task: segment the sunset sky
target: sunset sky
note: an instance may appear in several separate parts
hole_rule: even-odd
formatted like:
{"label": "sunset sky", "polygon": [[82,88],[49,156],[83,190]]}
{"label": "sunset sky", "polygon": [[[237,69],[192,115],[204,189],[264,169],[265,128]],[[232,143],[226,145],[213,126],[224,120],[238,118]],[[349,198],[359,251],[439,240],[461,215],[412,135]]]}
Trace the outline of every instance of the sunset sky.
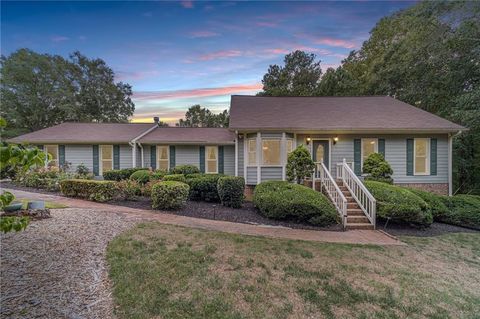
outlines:
{"label": "sunset sky", "polygon": [[269,65],[281,63],[285,54],[296,49],[316,53],[322,62],[322,69],[338,66],[351,50],[358,49],[367,38],[371,29],[380,18],[413,4],[412,2],[373,2],[363,1],[345,2],[214,2],[194,1],[172,2],[39,2],[1,2],[1,54],[7,55],[20,48],[28,48],[41,53],[59,54],[66,57],[70,53],[77,50],[90,57],[98,57],[104,59],[117,75],[117,80],[127,82],[133,86],[136,109],[133,121],[151,121],[152,115],[160,116],[163,121],[173,123],[183,116],[187,108],[194,104],[200,104],[214,111],[220,111],[229,107],[230,94],[254,94],[261,89],[261,80]]}

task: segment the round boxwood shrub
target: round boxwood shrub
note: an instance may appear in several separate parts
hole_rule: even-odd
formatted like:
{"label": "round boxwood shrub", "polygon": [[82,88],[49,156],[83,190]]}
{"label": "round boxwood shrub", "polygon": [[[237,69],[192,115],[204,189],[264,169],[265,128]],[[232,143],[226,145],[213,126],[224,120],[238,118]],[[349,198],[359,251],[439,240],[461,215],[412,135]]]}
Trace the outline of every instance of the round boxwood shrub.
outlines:
{"label": "round boxwood shrub", "polygon": [[155,170],[150,176],[150,180],[163,180],[163,179],[168,173],[167,171],[163,170]]}
{"label": "round boxwood shrub", "polygon": [[201,176],[188,179],[187,181],[190,187],[190,199],[197,201],[201,200],[209,202],[219,202],[220,200],[217,188],[217,184],[219,179],[225,175],[217,174],[202,174]]}
{"label": "round boxwood shrub", "polygon": [[137,171],[142,170],[146,170],[143,168],[127,168],[129,169],[110,170],[103,172],[103,176],[104,180],[120,181],[123,180],[129,179],[132,174]]}
{"label": "round boxwood shrub", "polygon": [[480,196],[476,195],[463,195],[457,195],[450,197],[443,197],[448,209],[447,213],[443,215],[439,216],[438,220],[442,222],[460,226],[471,227],[469,228],[480,229]]}
{"label": "round boxwood shrub", "polygon": [[437,220],[449,212],[448,208],[445,202],[445,196],[438,195],[433,193],[417,189],[409,188],[409,192],[410,191],[421,198],[426,202],[429,207],[432,214],[434,220]]}
{"label": "round boxwood shrub", "polygon": [[141,170],[134,172],[130,177],[130,179],[136,181],[141,184],[143,185],[149,182],[151,173],[149,170]]}
{"label": "round boxwood shrub", "polygon": [[152,202],[152,207],[155,209],[177,209],[182,207],[186,202],[188,198],[189,190],[189,186],[185,183],[174,181],[162,181],[164,182],[159,182],[153,185],[151,192]]}
{"label": "round boxwood shrub", "polygon": [[180,165],[171,169],[170,172],[172,174],[181,174],[185,175],[192,174],[200,173],[200,171],[198,167],[194,165]]}
{"label": "round boxwood shrub", "polygon": [[383,155],[380,153],[371,153],[365,160],[363,164],[363,173],[366,174],[365,180],[370,180],[392,184],[393,180],[391,177],[393,171],[389,163],[385,160]]}
{"label": "round boxwood shrub", "polygon": [[163,177],[163,181],[177,181],[179,182],[186,183],[186,179],[184,175],[182,174],[173,174],[169,175],[166,175]]}
{"label": "round boxwood shrub", "polygon": [[373,181],[364,181],[365,185],[375,198],[377,202],[377,217],[384,219],[390,219],[398,222],[402,222],[426,226],[430,225],[433,221],[432,214],[426,202],[420,197],[416,195],[409,190],[398,186],[390,185],[385,183]]}
{"label": "round boxwood shrub", "polygon": [[243,205],[244,195],[245,182],[243,177],[225,176],[218,179],[217,185],[217,189],[220,200],[222,205],[235,208],[239,208]]}
{"label": "round boxwood shrub", "polygon": [[332,203],[322,194],[310,188],[297,184],[293,184],[283,181],[269,181],[258,184],[254,191],[253,202],[263,216],[274,219],[291,219],[310,223],[315,225],[324,226],[330,225],[337,222],[338,215]]}

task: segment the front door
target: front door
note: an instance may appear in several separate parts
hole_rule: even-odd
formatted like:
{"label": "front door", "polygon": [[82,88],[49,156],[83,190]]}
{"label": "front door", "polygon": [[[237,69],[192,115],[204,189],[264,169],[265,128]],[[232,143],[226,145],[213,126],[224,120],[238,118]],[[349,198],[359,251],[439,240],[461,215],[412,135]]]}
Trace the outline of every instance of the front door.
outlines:
{"label": "front door", "polygon": [[329,142],[325,140],[317,140],[313,141],[313,150],[312,148],[313,160],[315,162],[323,162],[327,168],[328,170],[329,168]]}

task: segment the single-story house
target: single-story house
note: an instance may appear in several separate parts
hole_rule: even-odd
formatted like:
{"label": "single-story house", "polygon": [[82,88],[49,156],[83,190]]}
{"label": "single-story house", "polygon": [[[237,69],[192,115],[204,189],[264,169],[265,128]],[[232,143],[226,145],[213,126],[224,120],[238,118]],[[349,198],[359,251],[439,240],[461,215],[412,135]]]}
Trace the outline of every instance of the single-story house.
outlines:
{"label": "single-story house", "polygon": [[266,97],[233,95],[231,99],[230,128],[206,128],[160,127],[155,123],[143,124],[65,123],[13,138],[10,142],[39,145],[53,156],[53,165],[63,165],[68,162],[72,171],[80,164],[84,164],[99,178],[105,170],[138,167],[165,169],[184,164],[195,164],[204,173],[220,173],[245,177],[246,184],[253,186],[265,180],[286,180],[287,153],[302,143],[310,149],[314,161],[323,163],[333,178],[337,177],[337,165],[345,160],[357,175],[361,175],[363,161],[373,152],[381,152],[394,170],[393,178],[395,183],[447,194],[452,192],[452,137],[466,128],[393,98],[384,96],[346,97]]}

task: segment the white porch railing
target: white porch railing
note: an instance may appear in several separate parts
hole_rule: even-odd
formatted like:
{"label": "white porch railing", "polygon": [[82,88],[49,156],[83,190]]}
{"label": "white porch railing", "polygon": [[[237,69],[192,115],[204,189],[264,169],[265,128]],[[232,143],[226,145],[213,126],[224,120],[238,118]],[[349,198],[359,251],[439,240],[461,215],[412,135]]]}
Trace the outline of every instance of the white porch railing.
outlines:
{"label": "white porch railing", "polygon": [[341,179],[357,203],[371,223],[375,229],[376,221],[376,201],[372,194],[368,190],[356,175],[351,168],[348,163],[344,159],[342,163],[337,164],[337,179]]}
{"label": "white porch railing", "polygon": [[336,208],[341,218],[342,224],[345,228],[347,219],[347,201],[345,197],[332,177],[329,171],[323,163],[324,162],[315,162],[315,169],[312,180],[312,186],[315,190],[315,184],[318,179],[321,183],[321,190],[324,189]]}

